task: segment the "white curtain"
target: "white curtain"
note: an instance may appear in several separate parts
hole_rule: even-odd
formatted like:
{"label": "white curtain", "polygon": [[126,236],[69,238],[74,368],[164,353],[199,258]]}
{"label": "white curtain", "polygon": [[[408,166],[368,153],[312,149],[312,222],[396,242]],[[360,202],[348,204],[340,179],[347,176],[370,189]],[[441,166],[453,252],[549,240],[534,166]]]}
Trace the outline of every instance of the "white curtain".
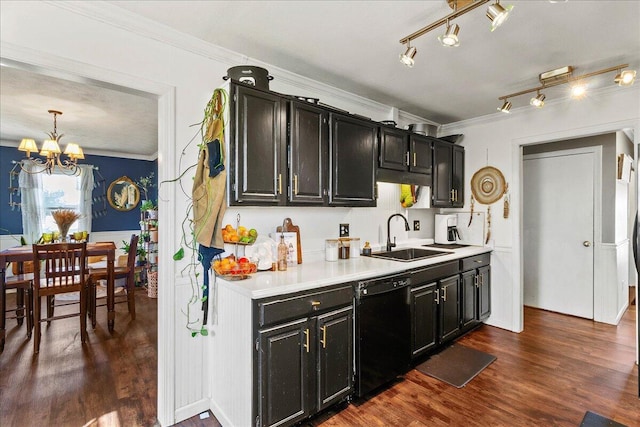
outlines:
{"label": "white curtain", "polygon": [[38,241],[43,232],[42,227],[45,216],[41,173],[37,173],[41,168],[30,162],[23,162],[19,177],[19,184],[21,195],[21,209],[22,215],[23,235],[28,243],[34,243]]}
{"label": "white curtain", "polygon": [[92,219],[92,204],[93,200],[92,196],[92,192],[94,188],[94,174],[92,165],[79,165],[80,172],[81,171],[78,182],[78,188],[81,192],[80,199],[79,211],[81,215],[78,221],[78,230],[86,230],[91,233]]}

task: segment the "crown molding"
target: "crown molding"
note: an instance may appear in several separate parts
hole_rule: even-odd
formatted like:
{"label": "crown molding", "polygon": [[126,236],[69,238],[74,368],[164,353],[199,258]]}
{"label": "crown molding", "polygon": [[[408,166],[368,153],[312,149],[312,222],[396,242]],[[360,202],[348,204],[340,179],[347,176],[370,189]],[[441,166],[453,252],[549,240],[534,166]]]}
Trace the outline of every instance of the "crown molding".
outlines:
{"label": "crown molding", "polygon": [[[314,94],[322,93],[330,96],[361,107],[379,112],[381,117],[387,118],[392,106],[383,104],[292,72],[262,61],[242,54],[204,41],[193,36],[182,33],[172,28],[103,1],[79,2],[68,2],[46,1],[51,5],[124,30],[222,63],[230,67],[248,63],[268,69],[270,74],[277,77],[278,81],[299,89],[303,92],[310,92]],[[405,116],[412,122],[431,122],[424,118],[400,111],[400,115]]]}

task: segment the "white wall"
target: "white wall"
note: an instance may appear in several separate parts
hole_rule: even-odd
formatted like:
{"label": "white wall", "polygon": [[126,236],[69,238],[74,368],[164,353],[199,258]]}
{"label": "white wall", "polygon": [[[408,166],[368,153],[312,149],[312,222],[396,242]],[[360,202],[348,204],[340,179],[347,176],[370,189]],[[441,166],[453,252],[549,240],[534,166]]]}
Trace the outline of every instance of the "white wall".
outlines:
{"label": "white wall", "polygon": [[[466,149],[466,194],[470,194],[469,179],[475,171],[488,164],[501,169],[509,186],[511,197],[511,216],[506,220],[500,215],[493,215],[492,231],[494,250],[492,258],[492,315],[489,323],[515,331],[523,330],[522,311],[522,257],[521,225],[522,219],[521,146],[537,143],[558,141],[587,136],[613,132],[625,128],[634,128],[636,147],[640,128],[640,86],[636,84],[628,89],[614,86],[593,94],[581,101],[548,101],[541,111],[527,106],[513,110],[509,115],[499,114],[443,126],[441,132],[445,134],[463,133],[464,137],[461,143]],[[492,205],[492,213],[500,212],[501,203]],[[480,209],[487,210],[481,204]]]}
{"label": "white wall", "polygon": [[[382,104],[378,104],[242,56],[176,33],[100,2],[24,2],[2,1],[0,5],[1,56],[12,60],[155,94],[159,100],[159,181],[171,179],[179,174],[180,165],[195,164],[198,152],[194,144],[188,149],[184,158],[179,155],[195,133],[191,125],[202,120],[202,112],[214,89],[221,85],[229,67],[247,63],[264,66],[274,78],[270,87],[277,91],[320,98],[322,102],[378,120],[393,119],[402,124],[428,121]],[[185,263],[161,262],[159,272],[158,347],[159,385],[158,419],[164,425],[170,425],[208,408],[207,365],[214,363],[207,351],[206,338],[193,338],[185,327],[186,319],[183,313],[192,291],[189,279],[179,274]],[[399,188],[384,183],[381,187],[379,207],[362,209],[331,208],[319,209],[315,208],[229,209],[223,222],[234,224],[236,213],[241,212],[243,223],[255,227],[262,233],[267,233],[289,216],[301,229],[303,250],[309,256],[322,250],[325,238],[337,236],[339,222],[351,223],[351,235],[375,242],[386,240],[386,218],[399,210]],[[159,219],[163,237],[159,245],[159,260],[171,260],[181,238],[180,224],[188,202],[175,185],[161,186]],[[395,220],[392,232],[401,240],[409,236]],[[191,313],[192,319],[199,316],[199,306]],[[190,178],[185,186],[190,189]]]}

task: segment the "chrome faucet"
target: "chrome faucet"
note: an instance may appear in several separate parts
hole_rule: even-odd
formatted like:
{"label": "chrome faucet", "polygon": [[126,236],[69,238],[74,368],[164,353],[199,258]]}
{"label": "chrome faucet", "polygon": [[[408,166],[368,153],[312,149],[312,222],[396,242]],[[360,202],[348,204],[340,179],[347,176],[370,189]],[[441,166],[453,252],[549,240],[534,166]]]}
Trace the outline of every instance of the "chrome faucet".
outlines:
{"label": "chrome faucet", "polygon": [[387,225],[387,240],[386,249],[387,251],[391,251],[393,247],[396,247],[396,239],[394,235],[394,239],[392,244],[391,242],[390,237],[390,222],[393,217],[398,216],[402,218],[404,220],[405,224],[405,229],[406,231],[410,231],[410,229],[408,221],[405,216],[399,213],[395,213],[397,214],[393,214],[388,218]]}

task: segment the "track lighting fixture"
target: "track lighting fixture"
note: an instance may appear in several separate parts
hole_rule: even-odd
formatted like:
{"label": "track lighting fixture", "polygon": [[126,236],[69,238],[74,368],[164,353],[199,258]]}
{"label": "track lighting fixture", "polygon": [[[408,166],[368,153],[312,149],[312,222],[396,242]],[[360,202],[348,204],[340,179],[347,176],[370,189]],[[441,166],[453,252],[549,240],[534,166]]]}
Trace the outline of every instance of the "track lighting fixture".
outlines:
{"label": "track lighting fixture", "polygon": [[546,97],[545,95],[538,92],[537,96],[530,99],[530,105],[531,105],[537,108],[542,108],[544,105],[544,101]]}
{"label": "track lighting fixture", "polygon": [[630,86],[634,83],[636,75],[636,71],[634,70],[624,70],[626,71],[619,72],[616,76],[614,80],[614,82],[618,84],[620,86]]}
{"label": "track lighting fixture", "polygon": [[510,110],[512,106],[512,103],[507,100],[505,100],[502,106],[497,108],[498,111],[505,113],[510,113]]}
{"label": "track lighting fixture", "polygon": [[[415,56],[415,47],[411,52],[410,42],[440,26],[446,25],[446,30],[444,34],[438,37],[442,45],[448,47],[454,47],[459,45],[458,35],[460,28],[457,24],[450,24],[454,19],[463,15],[489,2],[491,0],[446,0],[453,12],[446,16],[422,28],[407,36],[400,39],[400,43],[407,46],[406,52],[400,55],[401,61],[406,65],[413,66],[413,56]],[[492,31],[504,22],[513,8],[513,6],[502,7],[499,3],[499,0],[495,0],[495,3],[489,6],[486,15],[492,20]]]}
{"label": "track lighting fixture", "polygon": [[491,21],[491,31],[493,31],[503,24],[507,20],[510,13],[514,6],[510,5],[505,8],[500,5],[498,0],[496,2],[488,7],[486,15]]}
{"label": "track lighting fixture", "polygon": [[443,46],[450,47],[455,47],[459,46],[458,34],[460,27],[456,24],[451,25],[447,23],[447,28],[444,34],[438,37],[439,40]]}
{"label": "track lighting fixture", "polygon": [[410,40],[409,42],[406,50],[404,53],[400,54],[400,59],[403,64],[410,68],[413,67],[414,63],[414,58],[417,53],[417,49],[414,47],[410,46]]}
{"label": "track lighting fixture", "polygon": [[501,96],[497,99],[505,103],[497,110],[507,112],[511,108],[511,104],[506,100],[508,99],[529,93],[536,92],[538,95],[530,99],[530,104],[535,107],[539,108],[543,107],[546,96],[539,91],[555,86],[568,83],[571,87],[570,96],[575,99],[583,98],[586,94],[587,86],[587,80],[591,77],[615,71],[618,73],[615,77],[614,82],[621,86],[628,86],[634,83],[636,74],[635,70],[622,70],[630,65],[628,64],[621,64],[616,66],[603,69],[577,76],[573,76],[574,67],[567,66],[541,73],[539,76],[540,86]]}

